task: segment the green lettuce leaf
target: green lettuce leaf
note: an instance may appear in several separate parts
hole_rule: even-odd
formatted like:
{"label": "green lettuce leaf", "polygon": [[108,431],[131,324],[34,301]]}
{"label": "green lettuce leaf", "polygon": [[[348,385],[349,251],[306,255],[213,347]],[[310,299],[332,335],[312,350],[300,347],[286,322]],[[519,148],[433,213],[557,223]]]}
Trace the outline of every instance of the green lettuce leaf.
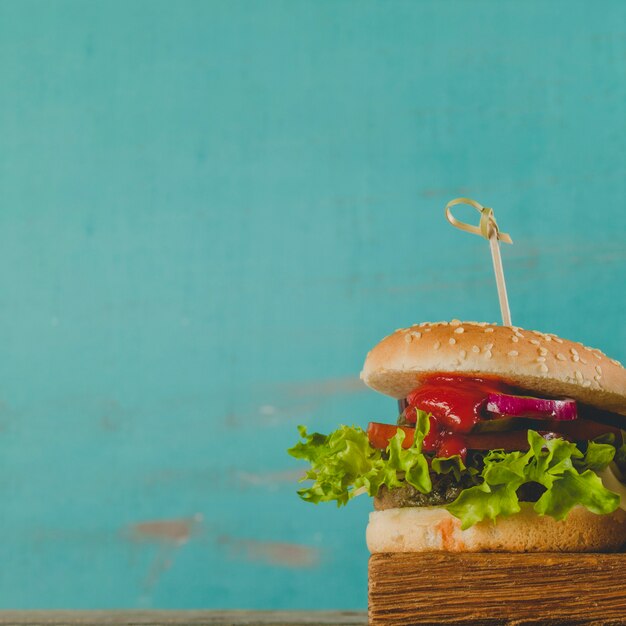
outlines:
{"label": "green lettuce leaf", "polygon": [[311,485],[298,491],[301,498],[310,502],[336,501],[338,506],[344,505],[352,498],[362,493],[375,497],[382,486],[393,489],[409,484],[425,495],[432,491],[432,476],[452,473],[455,480],[466,486],[455,500],[445,507],[460,520],[462,528],[466,529],[483,520],[494,520],[518,513],[520,509],[518,490],[525,485],[544,491],[533,506],[538,514],[563,519],[574,506],[581,505],[598,514],[610,513],[619,506],[620,496],[606,489],[597,473],[614,461],[626,460],[626,446],[619,447],[616,455],[614,443],[601,440],[588,442],[584,453],[573,443],[558,438],[547,440],[533,430],[528,432],[528,452],[492,450],[483,455],[475,455],[466,466],[458,455],[446,458],[429,458],[422,453],[422,443],[429,430],[429,415],[418,410],[414,444],[406,450],[401,447],[406,434],[399,428],[385,451],[372,448],[365,431],[357,427],[342,426],[331,434],[308,433],[304,426],[298,427],[302,440],[288,451],[292,456],[309,462],[311,466],[302,480],[313,480]]}
{"label": "green lettuce leaf", "polygon": [[454,455],[450,457],[433,457],[431,461],[431,468],[434,473],[443,475],[452,473],[456,481],[459,482],[464,474],[476,475],[478,472],[474,467],[467,467],[459,455]]}
{"label": "green lettuce leaf", "polygon": [[534,431],[528,431],[528,439],[530,447],[528,452],[506,452],[499,450],[490,451],[484,458],[484,465],[479,477],[482,481],[479,485],[463,490],[457,499],[446,507],[455,516],[461,520],[463,530],[485,519],[495,520],[499,516],[506,516],[519,512],[520,508],[517,490],[525,484],[538,482],[545,490],[533,508],[538,514],[551,516],[558,520],[563,519],[574,506],[581,505],[598,514],[610,513],[619,506],[619,496],[605,488],[595,472],[604,469],[613,459],[615,448],[608,444],[589,442],[586,453],[582,453],[575,444],[559,439],[546,440]]}
{"label": "green lettuce leaf", "polygon": [[574,465],[584,467],[593,471],[600,471],[612,462],[615,456],[616,452],[614,445],[607,444],[590,441],[584,456],[583,464],[578,464],[575,459]]}
{"label": "green lettuce leaf", "polygon": [[396,488],[408,483],[423,493],[428,493],[433,489],[427,460],[422,453],[422,442],[429,430],[429,419],[426,413],[418,412],[414,444],[406,450],[401,447],[406,434],[400,428],[390,441],[385,453],[371,446],[365,431],[357,427],[342,426],[328,436],[317,433],[308,434],[305,426],[299,426],[299,433],[304,440],[287,451],[291,456],[308,461],[311,465],[302,480],[313,480],[312,486],[297,491],[303,500],[315,503],[326,501],[336,501],[338,506],[344,505],[357,494],[364,493],[374,497],[383,485],[390,489]]}
{"label": "green lettuce leaf", "polygon": [[521,510],[514,485],[500,484],[491,486],[484,481],[482,484],[463,490],[457,499],[446,507],[450,513],[461,520],[461,528],[464,530],[485,519],[495,520],[499,516],[513,515]]}
{"label": "green lettuce leaf", "polygon": [[461,520],[461,528],[465,529],[484,519],[494,520],[499,516],[506,516],[519,512],[520,508],[516,491],[525,481],[524,471],[528,461],[528,453],[516,452],[506,453],[499,450],[489,451],[484,460],[484,466],[479,478],[483,480],[479,485],[463,490],[457,499],[446,507],[453,515]]}
{"label": "green lettuce leaf", "polygon": [[610,491],[604,487],[600,478],[595,472],[589,469],[580,474],[574,469],[565,470],[562,475],[555,479],[550,489],[545,492],[535,504],[534,508],[537,513],[551,516],[558,520],[564,519],[569,511],[576,505],[582,505],[595,514],[607,514],[616,510],[620,503],[620,496]]}

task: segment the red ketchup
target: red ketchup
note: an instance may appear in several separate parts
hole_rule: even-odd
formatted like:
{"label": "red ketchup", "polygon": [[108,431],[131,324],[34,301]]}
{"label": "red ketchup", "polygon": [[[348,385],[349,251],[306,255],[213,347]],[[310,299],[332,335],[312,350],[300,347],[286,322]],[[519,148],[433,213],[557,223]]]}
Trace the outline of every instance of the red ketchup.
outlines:
{"label": "red ketchup", "polygon": [[489,393],[506,393],[510,391],[509,387],[500,381],[459,376],[437,375],[429,378],[422,385],[407,396],[406,421],[412,423],[416,421],[416,408],[431,413],[430,430],[423,444],[424,451],[435,451],[437,456],[446,457],[458,454],[465,460],[467,448],[463,434],[469,433],[484,416],[483,411],[486,398]]}

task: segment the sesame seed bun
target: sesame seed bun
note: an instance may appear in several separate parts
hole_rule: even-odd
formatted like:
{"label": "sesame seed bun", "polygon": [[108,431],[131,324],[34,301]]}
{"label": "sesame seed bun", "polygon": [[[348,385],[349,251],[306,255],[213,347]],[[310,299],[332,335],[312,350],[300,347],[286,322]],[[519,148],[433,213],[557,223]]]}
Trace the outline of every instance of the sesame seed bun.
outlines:
{"label": "sesame seed bun", "polygon": [[472,376],[496,377],[514,386],[545,396],[568,397],[600,409],[626,415],[626,371],[619,362],[609,358],[600,351],[547,333],[491,324],[453,320],[449,322],[424,323],[396,331],[381,341],[367,356],[361,376],[367,385],[377,391],[396,398],[404,398],[428,376],[438,373],[455,373]]}
{"label": "sesame seed bun", "polygon": [[495,522],[483,521],[465,530],[461,530],[460,521],[442,507],[422,507],[394,508],[370,513],[369,522],[366,533],[367,544],[371,553],[418,552],[442,551],[449,552],[607,552],[619,550],[626,542],[626,511],[619,509],[609,515],[597,515],[580,506],[574,507],[563,521],[557,521],[551,517],[536,515],[530,503],[521,503],[522,510],[513,516],[500,519]]}

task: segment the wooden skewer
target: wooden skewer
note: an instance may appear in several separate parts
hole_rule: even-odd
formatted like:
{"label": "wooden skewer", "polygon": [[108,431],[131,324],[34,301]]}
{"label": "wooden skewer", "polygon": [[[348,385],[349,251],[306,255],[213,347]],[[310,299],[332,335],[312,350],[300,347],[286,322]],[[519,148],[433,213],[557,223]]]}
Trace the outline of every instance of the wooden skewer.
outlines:
{"label": "wooden skewer", "polygon": [[[512,244],[512,238],[506,233],[500,233],[495,219],[493,209],[485,207],[479,203],[468,198],[456,198],[448,203],[445,208],[445,216],[453,226],[470,233],[480,235],[489,241],[503,325],[508,326],[512,325],[503,267],[499,245],[499,241]],[[452,214],[451,207],[460,204],[466,204],[476,209],[481,215],[479,226],[474,226],[457,220]]]}
{"label": "wooden skewer", "polygon": [[497,234],[493,233],[489,238],[491,252],[495,276],[500,306],[503,325],[508,326],[512,325],[505,280],[498,239]]}

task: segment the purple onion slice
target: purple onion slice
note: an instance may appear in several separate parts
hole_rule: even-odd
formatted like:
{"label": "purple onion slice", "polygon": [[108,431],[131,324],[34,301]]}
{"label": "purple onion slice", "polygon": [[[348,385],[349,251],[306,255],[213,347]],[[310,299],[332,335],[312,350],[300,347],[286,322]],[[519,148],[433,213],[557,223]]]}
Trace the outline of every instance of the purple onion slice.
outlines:
{"label": "purple onion slice", "polygon": [[495,393],[490,393],[486,398],[485,410],[497,416],[522,417],[531,417],[541,419],[550,419],[564,421],[569,421],[577,419],[577,408],[576,401],[569,398],[554,400]]}

